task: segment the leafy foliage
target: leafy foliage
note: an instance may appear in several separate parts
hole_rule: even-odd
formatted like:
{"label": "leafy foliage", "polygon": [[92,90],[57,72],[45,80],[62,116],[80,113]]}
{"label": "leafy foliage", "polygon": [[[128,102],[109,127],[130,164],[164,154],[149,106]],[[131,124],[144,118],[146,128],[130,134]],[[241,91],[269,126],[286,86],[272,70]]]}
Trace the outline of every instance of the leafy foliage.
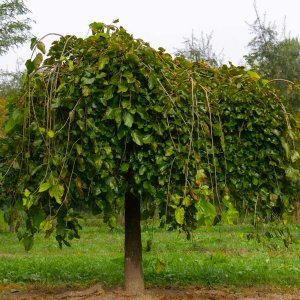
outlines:
{"label": "leafy foliage", "polygon": [[0,97],[3,98],[7,98],[11,97],[16,96],[21,89],[22,85],[22,79],[23,73],[20,71],[11,72],[9,71],[0,71]]}
{"label": "leafy foliage", "polygon": [[219,221],[230,224],[234,223],[238,216],[238,212],[246,209],[259,212],[259,216],[269,219],[276,215],[285,215],[290,207],[290,199],[297,185],[299,170],[295,169],[293,163],[300,157],[293,146],[294,138],[293,125],[279,97],[273,89],[255,73],[233,66],[216,69],[199,62],[191,62],[181,57],[174,59],[161,48],[157,51],[140,39],[136,40],[121,27],[94,22],[91,26],[92,35],[84,39],[73,36],[65,36],[54,42],[46,57],[42,41],[34,40],[32,46],[38,53],[26,62],[27,77],[23,96],[14,104],[14,108],[6,125],[7,138],[2,142],[1,153],[3,163],[2,194],[9,195],[15,209],[21,214],[26,226],[19,229],[19,236],[28,250],[32,245],[34,232],[41,231],[48,237],[54,230],[59,244],[69,245],[67,239],[78,238],[79,222],[75,209],[89,207],[96,213],[103,212],[105,220],[111,227],[115,226],[117,214],[124,205],[124,196],[128,191],[142,200],[142,216],[145,220],[158,211],[162,223],[189,232],[198,224],[212,224]]}
{"label": "leafy foliage", "polygon": [[245,56],[247,63],[258,72],[261,77],[273,80],[273,84],[279,89],[293,109],[293,111],[299,115],[299,95],[300,67],[300,44],[298,38],[292,38],[285,35],[281,39],[275,25],[276,24],[267,24],[265,17],[263,20],[259,15],[256,8],[256,15],[257,17],[254,23],[250,25],[251,30],[254,35],[253,39],[249,42],[250,53]]}
{"label": "leafy foliage", "polygon": [[4,130],[3,130],[6,114],[5,104],[5,100],[4,99],[0,99],[0,137],[3,137],[4,133]]}
{"label": "leafy foliage", "polygon": [[29,13],[29,11],[24,4],[23,0],[2,0],[0,3],[0,55],[7,53],[10,48],[22,44],[27,41],[29,36],[29,32],[31,29],[31,19],[25,16]]}

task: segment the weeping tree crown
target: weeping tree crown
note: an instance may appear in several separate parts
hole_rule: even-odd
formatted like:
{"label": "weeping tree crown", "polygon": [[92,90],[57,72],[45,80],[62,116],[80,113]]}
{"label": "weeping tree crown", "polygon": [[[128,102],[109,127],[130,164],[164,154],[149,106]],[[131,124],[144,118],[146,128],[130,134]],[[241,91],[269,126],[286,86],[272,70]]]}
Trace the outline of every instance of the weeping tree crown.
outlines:
{"label": "weeping tree crown", "polygon": [[142,201],[142,219],[150,218],[158,211],[162,224],[181,229],[189,233],[198,224],[211,224],[217,220],[231,224],[236,220],[240,211],[248,209],[257,213],[259,217],[270,219],[276,215],[286,218],[298,181],[299,171],[294,165],[300,156],[294,146],[295,134],[291,120],[275,90],[264,80],[260,80],[256,73],[232,66],[216,69],[201,63],[190,62],[182,57],[173,58],[162,49],[155,50],[142,40],[134,38],[121,27],[94,22],[90,27],[93,34],[85,39],[69,36],[63,36],[53,43],[47,55],[42,41],[34,39],[31,46],[36,55],[26,62],[27,72],[24,82],[24,94],[18,101],[12,104],[10,117],[6,124],[7,138],[1,142],[2,195],[6,197],[6,205],[13,206],[24,221],[24,229],[19,231],[19,237],[24,243],[26,249],[31,249],[34,234],[39,231],[48,236],[54,231],[59,244],[69,245],[68,239],[78,236],[79,225],[76,210],[81,208],[90,207],[95,213],[103,212],[105,221],[112,227],[116,226],[117,214],[124,206],[125,193],[130,193]]}

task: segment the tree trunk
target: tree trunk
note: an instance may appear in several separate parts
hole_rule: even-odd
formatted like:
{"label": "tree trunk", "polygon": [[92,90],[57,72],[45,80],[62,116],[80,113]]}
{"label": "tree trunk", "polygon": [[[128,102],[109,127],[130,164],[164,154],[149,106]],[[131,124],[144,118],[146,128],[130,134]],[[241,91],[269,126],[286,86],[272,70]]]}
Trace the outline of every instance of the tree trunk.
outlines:
{"label": "tree trunk", "polygon": [[15,233],[15,226],[14,222],[11,222],[9,225],[9,232],[11,233]]}
{"label": "tree trunk", "polygon": [[125,196],[125,290],[131,294],[139,294],[143,293],[144,289],[144,282],[142,264],[142,248],[141,237],[140,214],[140,200],[128,191]]}

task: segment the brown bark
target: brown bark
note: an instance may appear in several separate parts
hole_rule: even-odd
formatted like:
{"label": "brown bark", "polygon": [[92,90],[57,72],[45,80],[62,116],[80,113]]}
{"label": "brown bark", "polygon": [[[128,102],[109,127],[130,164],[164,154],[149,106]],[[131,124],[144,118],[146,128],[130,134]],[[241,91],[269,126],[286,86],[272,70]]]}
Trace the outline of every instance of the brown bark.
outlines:
{"label": "brown bark", "polygon": [[142,264],[142,248],[141,237],[140,214],[140,200],[130,192],[127,192],[125,196],[125,273],[125,290],[131,294],[139,294],[143,293],[144,289],[144,282]]}

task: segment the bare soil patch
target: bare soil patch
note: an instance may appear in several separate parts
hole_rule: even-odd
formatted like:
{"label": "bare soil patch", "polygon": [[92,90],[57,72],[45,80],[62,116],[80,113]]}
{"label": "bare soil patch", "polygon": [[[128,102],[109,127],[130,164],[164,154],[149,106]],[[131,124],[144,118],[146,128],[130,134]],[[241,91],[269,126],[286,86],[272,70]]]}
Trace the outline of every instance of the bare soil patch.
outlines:
{"label": "bare soil patch", "polygon": [[87,289],[74,289],[62,288],[50,290],[51,289],[33,288],[27,288],[23,290],[15,288],[2,288],[0,292],[0,299],[13,300],[22,300],[47,299],[59,300],[57,299],[68,300],[81,300],[85,299],[92,300],[100,299],[115,300],[187,300],[191,299],[208,300],[233,300],[237,299],[252,300],[262,299],[271,300],[300,300],[300,290],[289,291],[277,290],[266,288],[259,288],[261,289],[250,288],[238,290],[226,289],[217,290],[217,289],[198,288],[194,287],[180,288],[154,288],[146,289],[144,295],[131,295],[127,293],[120,288],[114,289],[107,289],[103,288],[99,285],[96,285]]}

